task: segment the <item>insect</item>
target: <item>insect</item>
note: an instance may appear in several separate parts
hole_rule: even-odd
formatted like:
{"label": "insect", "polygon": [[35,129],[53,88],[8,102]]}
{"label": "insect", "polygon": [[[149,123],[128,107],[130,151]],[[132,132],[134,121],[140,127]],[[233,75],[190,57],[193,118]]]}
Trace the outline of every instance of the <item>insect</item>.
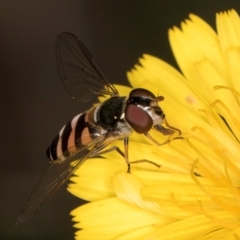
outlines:
{"label": "insect", "polygon": [[[51,163],[50,167],[40,180],[28,199],[18,217],[16,224],[23,222],[30,218],[53,193],[64,184],[75,171],[89,158],[114,150],[118,151],[125,159],[128,166],[128,172],[130,172],[130,164],[142,162],[147,162],[158,165],[148,160],[138,160],[133,162],[129,162],[128,155],[128,143],[130,134],[134,131],[140,134],[143,134],[157,144],[160,145],[168,143],[169,139],[160,144],[148,132],[153,128],[165,135],[171,135],[175,133],[181,134],[180,130],[169,125],[161,108],[157,103],[165,99],[161,96],[156,96],[147,89],[139,88],[132,90],[128,96],[120,96],[115,88],[107,79],[83,43],[73,34],[64,32],[60,34],[57,39],[57,59],[59,71],[63,82],[67,90],[72,97],[82,102],[90,101],[94,96],[101,95],[107,95],[110,97],[103,102],[84,112],[77,115],[63,127],[48,149],[47,154],[50,159]],[[118,139],[123,139],[124,145],[124,152],[117,147],[105,148],[111,143]]]}

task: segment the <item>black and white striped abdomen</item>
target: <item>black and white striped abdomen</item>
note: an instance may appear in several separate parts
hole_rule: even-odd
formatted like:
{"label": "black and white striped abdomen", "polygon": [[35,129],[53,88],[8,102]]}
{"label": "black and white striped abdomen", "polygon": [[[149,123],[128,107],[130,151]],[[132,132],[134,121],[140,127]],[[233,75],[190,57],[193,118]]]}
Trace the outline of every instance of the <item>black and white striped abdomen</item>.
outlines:
{"label": "black and white striped abdomen", "polygon": [[65,125],[63,127],[60,131],[58,135],[56,136],[47,150],[47,156],[53,161],[58,159],[60,160],[64,160],[71,153],[72,153],[76,152],[77,148],[77,146],[81,145],[85,145],[91,142],[92,140],[91,134],[94,130],[92,126],[87,122],[87,114],[85,113],[81,113],[75,117]]}

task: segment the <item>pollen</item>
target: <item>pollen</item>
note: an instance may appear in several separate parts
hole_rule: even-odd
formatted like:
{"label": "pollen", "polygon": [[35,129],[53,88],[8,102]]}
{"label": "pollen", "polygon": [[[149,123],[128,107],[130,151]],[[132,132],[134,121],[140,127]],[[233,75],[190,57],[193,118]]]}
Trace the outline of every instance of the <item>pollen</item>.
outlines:
{"label": "pollen", "polygon": [[197,99],[192,96],[191,97],[190,95],[186,97],[186,99],[187,103],[192,104],[196,104],[197,103]]}

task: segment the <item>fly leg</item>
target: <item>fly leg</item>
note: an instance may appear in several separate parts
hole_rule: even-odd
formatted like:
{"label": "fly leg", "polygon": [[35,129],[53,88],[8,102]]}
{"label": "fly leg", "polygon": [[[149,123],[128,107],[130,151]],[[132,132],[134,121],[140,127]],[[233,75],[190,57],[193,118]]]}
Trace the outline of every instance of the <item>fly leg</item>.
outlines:
{"label": "fly leg", "polygon": [[[99,151],[99,150],[91,155],[91,157],[93,157],[101,155],[115,150],[125,159],[128,169],[127,168],[127,173],[130,173],[131,171],[131,164],[141,163],[146,162],[154,165],[159,168],[161,166],[149,160],[144,159],[140,160],[138,160],[130,162],[128,156],[128,152],[129,138],[127,137],[125,138],[124,139],[124,153],[118,146],[114,146],[108,149],[101,151]],[[101,146],[100,150],[106,147],[108,145],[106,144]]]}
{"label": "fly leg", "polygon": [[178,136],[181,135],[181,131],[179,129],[175,128],[170,125],[169,124],[166,119],[167,118],[164,118],[164,122],[166,126],[167,126],[169,130],[173,130],[174,132],[178,132]]}
{"label": "fly leg", "polygon": [[128,168],[127,173],[130,173],[131,168],[128,156],[128,151],[129,139],[130,138],[126,137],[124,139],[124,154],[125,160],[127,164]]}
{"label": "fly leg", "polygon": [[165,124],[167,127],[168,128],[164,128],[162,125],[158,124],[160,125],[155,125],[154,128],[158,131],[162,133],[164,135],[172,135],[177,132],[179,137],[181,135],[181,131],[180,130],[169,125],[165,117],[164,120],[163,120]]}
{"label": "fly leg", "polygon": [[172,141],[178,139],[182,139],[184,138],[179,135],[181,135],[181,131],[180,130],[169,125],[166,119],[167,118],[164,118],[164,122],[167,127],[168,128],[166,128],[159,124],[154,126],[155,129],[160,132],[164,135],[168,135],[168,136],[172,135],[177,132],[178,134],[178,136],[171,138],[170,136],[169,139],[161,143],[160,143],[153,138],[148,132],[144,134],[147,137],[153,142],[157,145],[160,146],[160,145],[164,145],[171,142]]}
{"label": "fly leg", "polygon": [[[114,146],[110,148],[103,151],[100,151],[99,153],[99,151],[91,156],[92,157],[98,156],[112,151],[116,150],[125,160],[127,164],[128,168],[127,172],[130,173],[130,164],[128,160],[128,157],[127,158],[126,160],[126,156],[122,150],[117,146]],[[106,146],[102,147],[103,148]],[[126,155],[128,156],[128,154]]]}
{"label": "fly leg", "polygon": [[127,174],[128,173],[132,172],[131,171],[131,164],[140,163],[146,162],[154,165],[160,168],[160,165],[157,164],[151,161],[145,159],[133,161],[130,162],[128,158],[128,154],[129,138],[127,137],[125,138],[124,139],[124,154],[125,160],[128,166]]}
{"label": "fly leg", "polygon": [[[167,140],[161,143],[160,143],[153,138],[149,133],[147,133],[143,134],[158,146],[164,145],[171,142],[171,141],[179,139],[183,139],[183,137],[180,137],[170,138]],[[163,129],[167,130],[169,129],[166,129],[161,126]]]}
{"label": "fly leg", "polygon": [[177,138],[172,139],[170,138],[167,140],[161,143],[160,143],[157,141],[147,132],[148,133],[143,134],[148,138],[154,143],[158,146],[164,145],[171,142],[171,141],[176,139]]}
{"label": "fly leg", "polygon": [[125,158],[124,154],[118,146],[114,146],[110,148],[100,152],[99,151],[91,156],[92,157],[98,156],[109,152],[117,150],[116,151],[124,158]]}

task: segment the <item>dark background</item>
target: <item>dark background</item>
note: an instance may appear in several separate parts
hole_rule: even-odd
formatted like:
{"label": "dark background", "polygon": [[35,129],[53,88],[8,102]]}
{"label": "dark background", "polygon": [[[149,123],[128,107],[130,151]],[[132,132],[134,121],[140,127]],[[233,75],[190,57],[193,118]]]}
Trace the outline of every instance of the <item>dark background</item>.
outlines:
{"label": "dark background", "polygon": [[1,155],[0,176],[0,240],[12,239],[57,240],[73,239],[74,231],[69,212],[82,202],[71,195],[63,188],[36,214],[27,222],[18,226],[14,225],[18,214],[28,196],[40,177],[48,167],[48,160],[45,155],[46,148],[63,125],[76,114],[85,110],[89,105],[82,105],[72,100],[61,83],[57,68],[55,57],[55,42],[58,32],[69,31],[81,38],[112,83],[127,83],[126,71],[132,68],[142,54],[147,53],[157,56],[176,66],[168,41],[167,30],[174,25],[179,25],[191,12],[200,16],[215,27],[215,12],[235,8],[240,14],[240,0],[187,0],[183,1],[155,0],[123,0],[119,1],[107,0],[68,0],[64,1],[54,0],[0,0],[0,109],[1,113],[0,120]]}

